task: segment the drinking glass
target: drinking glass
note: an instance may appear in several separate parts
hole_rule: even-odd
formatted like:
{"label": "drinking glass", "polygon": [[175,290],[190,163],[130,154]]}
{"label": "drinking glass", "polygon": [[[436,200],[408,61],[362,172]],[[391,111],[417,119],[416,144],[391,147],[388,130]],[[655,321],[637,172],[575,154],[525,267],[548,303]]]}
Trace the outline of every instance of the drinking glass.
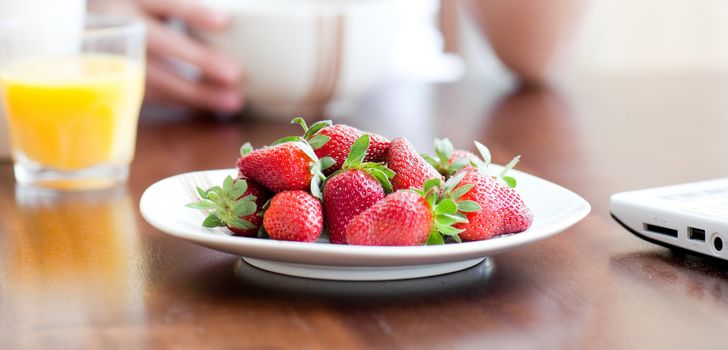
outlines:
{"label": "drinking glass", "polygon": [[55,31],[51,28],[19,22],[5,21],[0,26],[0,86],[8,120],[15,177],[18,184],[66,190],[81,190],[107,188],[126,181],[134,154],[137,124],[144,91],[145,59],[145,28],[141,21],[130,18],[102,16],[88,16],[76,30],[66,28]]}

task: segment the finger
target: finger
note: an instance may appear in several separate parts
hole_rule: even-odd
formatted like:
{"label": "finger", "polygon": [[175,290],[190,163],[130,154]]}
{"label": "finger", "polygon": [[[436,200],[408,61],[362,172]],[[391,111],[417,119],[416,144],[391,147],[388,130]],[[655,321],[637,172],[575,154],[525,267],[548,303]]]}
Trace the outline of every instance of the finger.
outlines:
{"label": "finger", "polygon": [[148,29],[148,48],[151,54],[168,57],[181,60],[191,64],[199,68],[203,75],[211,80],[223,85],[232,86],[237,85],[241,78],[242,74],[241,70],[237,64],[226,56],[202,44],[179,32],[173,30],[154,20],[147,21]]}
{"label": "finger", "polygon": [[225,13],[189,0],[141,0],[140,2],[147,12],[155,16],[164,18],[175,17],[183,20],[192,26],[202,29],[218,31],[226,28],[230,22],[229,16]]}
{"label": "finger", "polygon": [[174,73],[171,69],[164,64],[154,60],[149,60],[147,72],[147,97],[153,100],[161,101],[189,106],[226,112],[236,112],[242,107],[243,101],[241,93],[234,88],[217,86],[209,83],[197,82],[187,80]]}

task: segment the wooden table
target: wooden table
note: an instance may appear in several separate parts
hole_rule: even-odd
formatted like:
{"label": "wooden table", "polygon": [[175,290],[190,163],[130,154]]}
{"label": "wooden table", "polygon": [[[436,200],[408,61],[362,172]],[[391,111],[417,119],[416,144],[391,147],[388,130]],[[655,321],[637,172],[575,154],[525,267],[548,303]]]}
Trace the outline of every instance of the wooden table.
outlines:
{"label": "wooden table", "polygon": [[728,175],[728,77],[702,76],[645,77],[585,77],[558,91],[505,89],[476,81],[447,85],[394,84],[373,94],[349,123],[389,136],[406,135],[420,148],[429,149],[432,136],[448,136],[460,147],[469,147],[473,138],[489,144],[498,163],[522,153],[521,169],[563,185],[584,196],[593,206],[593,213],[566,233],[496,257],[492,271],[482,266],[448,276],[398,282],[352,283],[306,280],[267,273],[243,264],[238,257],[197,246],[161,233],[144,222],[136,208],[142,191],[156,180],[186,171],[232,167],[241,142],[263,145],[280,136],[298,131],[282,122],[226,121],[209,115],[145,110],[140,128],[137,155],[127,187],[111,193],[50,198],[15,188],[10,164],[0,165],[0,348],[239,348],[243,349],[322,348],[478,349],[482,348],[569,349],[657,348],[725,349],[728,344],[728,266],[673,253],[635,238],[609,219],[608,202],[611,192]]}

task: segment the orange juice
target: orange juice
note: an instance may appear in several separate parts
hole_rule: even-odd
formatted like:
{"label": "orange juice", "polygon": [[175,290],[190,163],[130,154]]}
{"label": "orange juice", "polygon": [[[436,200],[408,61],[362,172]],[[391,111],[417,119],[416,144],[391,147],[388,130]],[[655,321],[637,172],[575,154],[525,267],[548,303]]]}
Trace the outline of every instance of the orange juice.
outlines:
{"label": "orange juice", "polygon": [[14,159],[32,162],[44,167],[62,171],[83,169],[101,165],[116,164],[121,165],[129,163],[133,157],[139,111],[143,95],[144,79],[144,69],[142,65],[123,56],[100,54],[85,54],[74,57],[23,61],[7,64],[0,72],[0,83],[9,123]]}

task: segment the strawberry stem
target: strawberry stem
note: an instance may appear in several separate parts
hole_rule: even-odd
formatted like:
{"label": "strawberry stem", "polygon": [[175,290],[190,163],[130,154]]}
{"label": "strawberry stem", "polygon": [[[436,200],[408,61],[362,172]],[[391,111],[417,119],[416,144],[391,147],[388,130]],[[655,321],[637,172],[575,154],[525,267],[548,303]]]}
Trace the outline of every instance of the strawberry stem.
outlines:
{"label": "strawberry stem", "polygon": [[211,228],[227,226],[242,229],[254,229],[258,227],[254,224],[241,218],[252,214],[256,212],[257,208],[255,201],[256,197],[252,195],[242,196],[247,190],[247,182],[243,179],[234,180],[231,176],[227,176],[223,182],[223,186],[214,186],[206,190],[196,187],[201,200],[197,202],[188,203],[186,206],[190,208],[209,211],[207,218],[203,222],[203,227]]}
{"label": "strawberry stem", "polygon": [[477,141],[474,141],[476,148],[480,154],[485,167],[486,167],[490,164],[492,159],[491,154],[491,153],[488,148],[484,145]]}
{"label": "strawberry stem", "polygon": [[441,179],[437,178],[430,179],[426,181],[422,189],[417,189],[409,190],[424,197],[431,208],[432,214],[431,232],[427,244],[429,245],[444,244],[446,237],[453,241],[457,242],[461,241],[459,233],[465,231],[452,226],[459,223],[467,223],[468,221],[464,213],[481,210],[480,205],[473,201],[457,201],[457,199],[472,189],[473,185],[466,185],[462,186],[456,190],[452,190],[461,182],[465,175],[464,173],[460,173],[450,178],[443,186]]}
{"label": "strawberry stem", "polygon": [[323,145],[330,140],[330,137],[326,135],[316,135],[317,132],[326,127],[333,125],[332,120],[324,120],[316,122],[309,127],[304,119],[300,117],[295,117],[297,118],[292,119],[291,124],[296,125],[300,125],[304,132],[303,138],[310,143],[313,149],[317,149]]}
{"label": "strawberry stem", "polygon": [[306,122],[303,118],[300,117],[296,117],[291,120],[290,124],[295,125],[300,125],[305,133],[309,130],[309,129]]}
{"label": "strawberry stem", "polygon": [[470,157],[453,159],[454,153],[455,151],[452,142],[448,139],[439,139],[435,138],[434,143],[435,157],[425,154],[420,154],[423,158],[441,174],[447,178],[468,165],[477,160]]}
{"label": "strawberry stem", "polygon": [[360,168],[365,157],[367,152],[368,147],[370,143],[370,139],[368,134],[365,134],[360,137],[353,143],[351,147],[348,155],[345,161],[342,166],[343,169],[356,169]]}
{"label": "strawberry stem", "polygon": [[342,169],[331,175],[332,176],[342,171],[360,169],[364,171],[377,180],[381,185],[385,193],[391,193],[393,189],[390,180],[395,176],[395,172],[390,169],[383,164],[379,163],[368,162],[364,163],[363,161],[366,156],[370,141],[370,137],[368,134],[364,134],[355,141],[352,145],[348,155],[342,166]]}
{"label": "strawberry stem", "polygon": [[[312,137],[322,129],[329,126],[333,125],[332,121],[330,120],[324,120],[316,122],[309,127],[308,130],[304,130],[304,138],[310,141]],[[322,136],[326,136],[324,135],[319,135]]]}
{"label": "strawberry stem", "polygon": [[[509,171],[513,169],[520,159],[520,154],[512,159],[509,163],[505,165],[499,174],[493,177],[504,181],[506,185],[512,188],[515,188],[517,183],[516,179],[510,176],[505,176]],[[482,164],[470,161],[473,167],[483,170],[487,169],[487,168],[491,161],[491,154],[487,147],[477,141],[473,141],[476,147],[480,153],[483,161]]]}

